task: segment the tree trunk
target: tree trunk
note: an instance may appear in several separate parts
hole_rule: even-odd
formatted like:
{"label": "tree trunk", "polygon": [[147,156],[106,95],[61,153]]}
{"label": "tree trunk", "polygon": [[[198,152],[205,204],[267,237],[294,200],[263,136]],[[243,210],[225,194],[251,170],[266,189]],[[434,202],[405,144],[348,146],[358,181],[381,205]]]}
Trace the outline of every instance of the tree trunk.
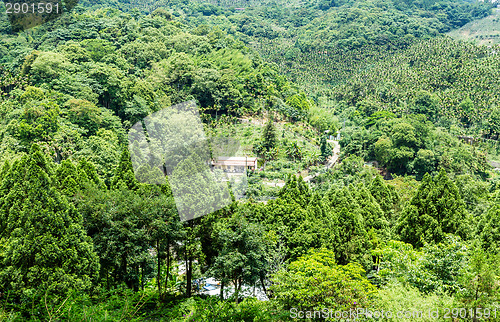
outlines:
{"label": "tree trunk", "polygon": [[238,284],[237,279],[233,280],[234,289],[234,293],[233,294],[235,297],[235,303],[238,304],[238,286],[237,288]]}
{"label": "tree trunk", "polygon": [[193,233],[193,221],[191,220],[188,224],[190,228],[188,237],[186,241],[185,247],[186,253],[186,272],[187,286],[187,296],[189,299],[192,295],[192,266],[193,256],[191,247],[190,243]]}
{"label": "tree trunk", "polygon": [[189,240],[186,240],[185,249],[185,257],[186,277],[186,297],[189,298],[192,296],[192,292],[191,288],[192,284],[192,277],[191,264],[192,258],[189,250]]}
{"label": "tree trunk", "polygon": [[241,287],[242,282],[241,279],[237,278],[234,280],[235,290],[235,294],[234,292],[235,298],[235,303],[238,304],[239,302],[239,294]]}
{"label": "tree trunk", "polygon": [[267,291],[267,290],[264,283],[264,279],[262,275],[260,277],[260,281],[264,292],[266,296],[268,296],[269,298]]}
{"label": "tree trunk", "polygon": [[221,281],[220,297],[221,301],[224,300],[223,294],[224,286],[224,276]]}
{"label": "tree trunk", "polygon": [[187,296],[188,298],[192,296],[192,258],[189,253],[188,259],[187,257],[186,269],[187,287]]}
{"label": "tree trunk", "polygon": [[141,290],[144,291],[144,278],[145,280],[144,272],[144,268],[145,262],[142,262],[141,265]]}
{"label": "tree trunk", "polygon": [[139,291],[139,265],[135,264],[134,267],[135,276],[132,282],[133,284],[134,293]]}
{"label": "tree trunk", "polygon": [[169,277],[170,275],[170,244],[168,239],[166,245],[167,249],[166,260],[166,269],[165,284],[167,287]]}
{"label": "tree trunk", "polygon": [[170,268],[171,264],[170,259],[170,244],[168,240],[167,243],[167,268],[166,272],[167,278],[167,280],[170,274]]}
{"label": "tree trunk", "polygon": [[162,298],[161,281],[161,268],[160,249],[160,244],[159,240],[156,241],[157,245],[157,280],[158,294],[160,299]]}
{"label": "tree trunk", "polygon": [[119,275],[117,276],[121,281],[125,280],[126,284],[129,288],[133,288],[133,285],[131,284],[129,279],[127,279],[127,274],[128,266],[127,259],[125,254],[123,254],[121,260],[121,276]]}
{"label": "tree trunk", "polygon": [[[479,292],[480,276],[478,279],[478,284],[475,291],[475,299],[474,303],[477,303]],[[476,310],[478,309],[474,308],[475,309],[474,311],[473,322],[474,322],[478,321],[476,315]]]}

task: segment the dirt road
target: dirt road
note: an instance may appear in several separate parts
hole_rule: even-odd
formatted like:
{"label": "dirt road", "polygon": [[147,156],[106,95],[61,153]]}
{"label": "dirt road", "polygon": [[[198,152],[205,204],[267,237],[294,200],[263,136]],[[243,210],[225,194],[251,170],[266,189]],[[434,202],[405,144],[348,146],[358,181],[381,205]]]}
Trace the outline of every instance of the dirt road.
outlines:
{"label": "dirt road", "polygon": [[[338,141],[332,140],[327,140],[327,142],[333,144],[333,153],[331,157],[329,158],[325,167],[327,169],[328,169],[334,166],[338,161],[340,154],[340,145]],[[304,181],[308,182],[316,176],[319,174],[317,172],[316,174],[308,176],[304,178]]]}

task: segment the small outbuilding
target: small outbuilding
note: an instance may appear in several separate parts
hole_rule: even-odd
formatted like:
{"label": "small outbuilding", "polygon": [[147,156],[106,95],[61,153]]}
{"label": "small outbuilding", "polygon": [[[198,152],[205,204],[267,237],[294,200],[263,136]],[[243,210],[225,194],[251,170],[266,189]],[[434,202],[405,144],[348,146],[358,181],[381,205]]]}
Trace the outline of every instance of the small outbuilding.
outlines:
{"label": "small outbuilding", "polygon": [[211,164],[213,169],[219,169],[225,172],[239,173],[243,173],[247,171],[252,170],[252,171],[257,169],[257,157],[220,157],[215,160],[213,160]]}

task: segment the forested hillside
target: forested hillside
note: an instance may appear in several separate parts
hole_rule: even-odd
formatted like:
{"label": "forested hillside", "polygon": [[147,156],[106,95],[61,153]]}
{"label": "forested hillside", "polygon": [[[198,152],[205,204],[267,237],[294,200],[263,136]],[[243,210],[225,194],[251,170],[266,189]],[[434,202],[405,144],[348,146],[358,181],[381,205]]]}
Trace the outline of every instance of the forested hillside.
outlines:
{"label": "forested hillside", "polygon": [[451,31],[447,34],[455,39],[460,39],[472,41],[478,44],[484,45],[497,44],[500,42],[500,8],[493,9],[493,14],[486,17],[482,19],[476,20],[470,22],[458,29]]}
{"label": "forested hillside", "polygon": [[[346,320],[342,312],[355,312],[358,320],[374,321],[368,312],[391,312],[385,321],[496,320],[500,312],[499,283],[499,176],[489,163],[499,160],[500,111],[499,106],[500,48],[453,40],[444,34],[490,14],[492,3],[457,1],[257,1],[241,2],[81,0],[75,8],[56,19],[23,31],[14,30],[4,15],[0,27],[0,321],[233,321]],[[246,160],[242,179],[216,183],[229,187],[228,204],[195,219],[183,220],[179,199],[179,176],[187,177],[204,195],[185,189],[181,200],[200,213],[208,202],[223,199],[208,181],[221,173],[203,170],[210,161],[195,155],[201,149],[213,160],[225,149]],[[158,117],[153,125],[149,119],[185,102],[195,103],[206,141],[193,143],[186,130],[174,134],[188,138],[180,142],[136,130],[174,126]],[[148,145],[164,143],[170,154],[157,157],[160,163],[174,158],[181,172],[161,167],[139,167],[135,164],[142,146],[130,143],[131,134],[143,135]],[[248,168],[246,159],[257,157],[257,166]],[[193,153],[183,161],[177,153]]]}
{"label": "forested hillside", "polygon": [[456,1],[429,1],[425,2],[409,1],[320,1],[316,2],[304,1],[301,6],[291,7],[280,2],[268,3],[264,6],[255,5],[243,6],[245,10],[224,9],[213,5],[196,6],[177,5],[181,7],[173,13],[179,15],[191,24],[198,26],[206,23],[216,25],[230,33],[239,34],[244,41],[259,51],[264,58],[277,63],[282,71],[291,79],[300,83],[308,90],[308,94],[315,98],[317,103],[322,103],[320,97],[330,99],[329,86],[342,82],[349,76],[394,52],[405,48],[416,40],[432,38],[450,30],[461,27],[470,21],[487,16],[492,6],[487,3]]}

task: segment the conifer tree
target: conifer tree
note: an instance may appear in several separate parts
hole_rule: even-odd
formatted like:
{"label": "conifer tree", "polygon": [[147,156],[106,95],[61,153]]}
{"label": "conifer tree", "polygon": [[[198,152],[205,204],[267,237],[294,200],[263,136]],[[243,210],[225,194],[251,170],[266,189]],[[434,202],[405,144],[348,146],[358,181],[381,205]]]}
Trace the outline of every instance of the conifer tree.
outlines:
{"label": "conifer tree", "polygon": [[90,289],[99,269],[98,258],[94,251],[92,242],[83,229],[81,216],[54,187],[51,178],[52,172],[44,156],[37,145],[33,145],[29,155],[24,156],[20,161],[16,162],[2,182],[2,188],[9,187],[8,193],[0,198],[0,210],[2,221],[8,223],[1,228],[2,243],[0,253],[0,289],[11,292],[14,297],[27,297],[31,299],[42,296],[47,292],[63,296],[73,289],[82,292]]}
{"label": "conifer tree", "polygon": [[344,207],[343,207],[336,212],[338,227],[338,233],[335,242],[335,251],[337,260],[339,264],[344,265],[350,262],[355,261],[365,266],[369,265],[369,258],[368,240],[362,217],[358,214],[350,211]]}
{"label": "conifer tree", "polygon": [[389,238],[389,223],[384,213],[379,205],[375,199],[365,187],[362,183],[358,183],[356,187],[351,186],[354,192],[356,201],[360,207],[360,212],[363,218],[366,229],[374,228],[375,232],[377,233],[378,237],[385,238]]}
{"label": "conifer tree", "polygon": [[386,184],[383,179],[381,175],[376,175],[371,183],[368,188],[371,194],[375,199],[385,214],[387,219],[391,220],[394,215],[394,207],[397,202],[398,198],[397,193]]}
{"label": "conifer tree", "polygon": [[320,147],[321,157],[325,160],[330,156],[332,155],[332,149],[330,145],[329,145],[327,141],[326,136],[323,135],[321,138],[320,143]]}
{"label": "conifer tree", "polygon": [[284,230],[283,234],[292,236],[295,229],[300,226],[303,221],[307,218],[307,211],[295,202],[291,202],[287,199],[279,198],[278,199],[269,201],[264,210],[264,221],[269,229]]}
{"label": "conifer tree", "polygon": [[341,188],[333,187],[325,195],[325,202],[332,210],[345,208],[349,211],[359,213],[360,211],[360,207],[358,203],[351,192],[351,190],[346,187]]}
{"label": "conifer tree", "polygon": [[218,182],[213,174],[208,168],[204,160],[197,154],[195,153],[179,163],[175,168],[169,179],[181,220],[188,220],[212,213],[230,204],[231,200],[229,190],[225,182]]}
{"label": "conifer tree", "polygon": [[56,170],[56,173],[54,183],[58,191],[67,196],[74,196],[79,189],[81,189],[82,185],[85,181],[85,178],[82,178],[76,167],[74,165],[70,160],[64,160],[61,164]]}
{"label": "conifer tree", "polygon": [[[364,205],[365,209],[362,208],[352,193],[347,186],[342,188],[333,188],[328,191],[324,198],[324,202],[331,210],[335,217],[331,222],[336,225],[336,233],[332,242],[336,255],[337,261],[342,265],[354,260],[368,268],[370,263],[369,257],[369,250],[368,238],[366,230],[365,221],[362,214],[363,210],[370,211],[369,205]],[[380,217],[380,207],[378,211]]]}
{"label": "conifer tree", "polygon": [[281,199],[286,200],[291,203],[296,203],[303,208],[307,206],[309,202],[310,194],[309,188],[301,176],[298,178],[291,174],[287,179],[285,186],[281,189],[279,195]]}
{"label": "conifer tree", "polygon": [[277,141],[276,131],[273,120],[269,119],[264,128],[262,138],[262,144],[266,151],[270,151],[272,149],[276,147]]}
{"label": "conifer tree", "polygon": [[97,173],[97,170],[95,166],[92,162],[88,161],[85,159],[81,159],[78,164],[78,167],[77,167],[81,177],[94,184],[101,189],[105,189],[105,185]]}
{"label": "conifer tree", "polygon": [[334,249],[334,242],[337,238],[338,234],[338,226],[337,217],[331,213],[329,207],[324,204],[318,193],[314,193],[311,198],[309,203],[306,208],[306,214],[305,219],[301,221],[299,226],[291,233],[289,240],[291,258],[294,259],[307,253],[308,249],[325,247],[329,249]]}
{"label": "conifer tree", "polygon": [[122,185],[130,190],[135,190],[139,189],[139,184],[135,178],[133,166],[131,161],[130,154],[127,148],[124,148],[120,158],[120,162],[111,181],[111,189],[118,189]]}
{"label": "conifer tree", "polygon": [[231,196],[228,188],[225,182],[218,182],[213,174],[208,168],[203,157],[205,153],[194,153],[187,158],[181,161],[175,168],[169,177],[169,181],[181,221],[184,221],[184,237],[182,241],[184,250],[184,258],[186,265],[186,297],[192,296],[191,284],[193,269],[193,265],[196,259],[201,256],[201,246],[200,237],[202,226],[200,226],[201,217],[219,210],[231,204]]}
{"label": "conifer tree", "polygon": [[10,169],[10,163],[7,161],[5,161],[0,171],[0,183],[8,173]]}
{"label": "conifer tree", "polygon": [[417,247],[422,247],[424,242],[434,243],[438,243],[442,241],[447,233],[455,234],[464,239],[468,237],[471,223],[470,215],[466,211],[464,203],[455,185],[449,178],[443,168],[433,181],[429,174],[425,175],[416,193],[403,213],[397,225],[396,230],[399,234],[402,240]]}
{"label": "conifer tree", "polygon": [[263,227],[258,224],[249,222],[241,214],[237,213],[230,218],[223,218],[218,221],[213,233],[215,241],[219,249],[219,254],[215,259],[210,271],[217,277],[227,282],[231,281],[235,290],[234,299],[238,304],[239,293],[243,284],[252,285],[258,281],[265,266],[265,244]]}

